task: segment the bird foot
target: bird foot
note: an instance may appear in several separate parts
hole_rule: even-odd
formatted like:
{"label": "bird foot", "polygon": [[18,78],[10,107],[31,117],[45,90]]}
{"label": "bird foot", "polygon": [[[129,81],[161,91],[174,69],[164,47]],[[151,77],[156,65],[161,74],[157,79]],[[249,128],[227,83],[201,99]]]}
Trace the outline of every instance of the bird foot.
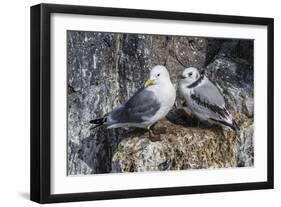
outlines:
{"label": "bird foot", "polygon": [[166,134],[167,133],[167,129],[164,127],[159,127],[161,128],[154,129],[154,132],[158,134]]}
{"label": "bird foot", "polygon": [[149,137],[150,141],[154,142],[159,141],[161,141],[161,137],[160,134],[155,134],[151,131],[153,130],[149,130]]}

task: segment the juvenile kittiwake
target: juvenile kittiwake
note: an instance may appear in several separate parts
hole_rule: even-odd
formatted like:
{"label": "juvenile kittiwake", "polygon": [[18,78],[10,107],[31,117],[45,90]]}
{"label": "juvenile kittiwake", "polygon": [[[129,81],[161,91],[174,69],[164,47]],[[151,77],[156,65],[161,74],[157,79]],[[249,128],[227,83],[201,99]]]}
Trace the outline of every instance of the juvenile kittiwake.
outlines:
{"label": "juvenile kittiwake", "polygon": [[198,70],[195,67],[185,68],[180,78],[179,85],[180,94],[184,97],[188,105],[191,110],[199,119],[199,120],[206,121],[212,124],[216,124],[223,125],[232,129],[233,130],[238,130],[239,128],[228,111],[225,106],[225,102],[223,97],[216,86],[203,74],[200,74]]}
{"label": "juvenile kittiwake", "polygon": [[126,102],[120,106],[105,115],[104,117],[96,119],[90,121],[90,123],[94,124],[97,126],[104,125],[108,128],[116,128],[121,127],[125,128],[132,127],[144,128],[149,130],[149,137],[154,136],[152,131],[150,129],[151,126],[159,120],[165,117],[170,110],[173,106],[176,98],[176,90],[171,82],[168,70],[164,66],[158,65],[150,70],[150,75],[143,88],[139,90]]}

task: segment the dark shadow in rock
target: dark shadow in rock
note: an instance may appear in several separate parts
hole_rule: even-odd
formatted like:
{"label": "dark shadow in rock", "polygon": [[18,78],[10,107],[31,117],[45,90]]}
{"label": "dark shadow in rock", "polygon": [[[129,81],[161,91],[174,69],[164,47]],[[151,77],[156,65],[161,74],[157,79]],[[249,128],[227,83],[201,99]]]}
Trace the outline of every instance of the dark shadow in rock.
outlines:
{"label": "dark shadow in rock", "polygon": [[196,117],[189,116],[185,111],[186,110],[179,108],[181,109],[173,109],[167,114],[166,118],[171,122],[175,124],[184,126],[185,127],[193,127],[197,126],[198,120]]}
{"label": "dark shadow in rock", "polygon": [[221,129],[222,128],[218,125],[212,125],[207,122],[198,121],[200,120],[194,116],[190,116],[189,113],[188,115],[184,109],[173,109],[166,115],[167,120],[174,124],[183,126],[184,127],[193,127],[204,129],[210,129],[217,128]]}
{"label": "dark shadow in rock", "polygon": [[188,115],[184,109],[172,109],[166,116],[167,120],[168,120],[173,123],[177,125],[181,125],[185,127],[196,127],[198,124],[198,119],[195,117],[191,117],[193,116]]}
{"label": "dark shadow in rock", "polygon": [[112,157],[117,149],[118,145],[123,139],[135,136],[140,136],[146,133],[148,134],[147,130],[143,129],[136,128],[122,129],[124,128],[108,129],[103,126],[91,129],[92,131],[90,136],[86,138],[81,141],[80,148],[77,150],[78,158],[83,161],[92,169],[93,169],[92,174],[99,174],[111,172],[111,163]]}
{"label": "dark shadow in rock", "polygon": [[214,38],[209,38],[211,39],[207,39],[206,54],[206,56],[204,66],[206,66],[213,62],[213,61],[215,57],[218,53],[220,50],[221,46],[223,42],[222,40]]}
{"label": "dark shadow in rock", "polygon": [[120,142],[121,140],[135,136],[135,137],[137,136],[141,136],[145,134],[147,134],[148,137],[148,130],[140,128],[130,128],[132,129],[124,130],[124,131],[122,135],[122,139],[121,137]]}
{"label": "dark shadow in rock", "polygon": [[101,127],[97,128],[92,131],[90,136],[82,140],[81,139],[80,148],[78,151],[78,158],[82,160],[92,169],[93,169],[92,173],[107,173],[111,171],[111,161],[113,154],[112,154],[116,149],[118,145],[119,141],[119,134],[118,130],[110,129],[108,129],[104,127]]}

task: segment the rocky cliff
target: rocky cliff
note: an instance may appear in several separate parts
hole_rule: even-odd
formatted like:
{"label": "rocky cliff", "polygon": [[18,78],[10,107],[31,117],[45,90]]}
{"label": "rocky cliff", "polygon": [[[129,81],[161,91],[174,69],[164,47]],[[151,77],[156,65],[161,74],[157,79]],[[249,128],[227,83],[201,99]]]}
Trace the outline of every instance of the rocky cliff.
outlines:
{"label": "rocky cliff", "polygon": [[[253,88],[253,41],[170,36],[126,34],[118,34],[91,32],[67,31],[67,37],[68,113],[68,175],[131,171],[166,170],[210,168],[222,167],[253,166],[254,161],[253,138],[254,115]],[[240,127],[240,131],[236,133],[220,127],[211,127],[197,122],[196,118],[191,115],[185,106],[181,97],[178,97],[174,109],[167,115],[167,119],[163,120],[156,125],[156,130],[165,131],[165,133],[161,133],[161,141],[151,142],[148,138],[148,133],[140,129],[107,129],[103,127],[93,129],[88,120],[100,117],[128,99],[138,89],[142,87],[149,74],[149,68],[157,64],[162,64],[168,68],[173,83],[177,88],[177,77],[185,67],[193,66],[205,71],[206,75],[218,86],[225,98],[228,107]]]}

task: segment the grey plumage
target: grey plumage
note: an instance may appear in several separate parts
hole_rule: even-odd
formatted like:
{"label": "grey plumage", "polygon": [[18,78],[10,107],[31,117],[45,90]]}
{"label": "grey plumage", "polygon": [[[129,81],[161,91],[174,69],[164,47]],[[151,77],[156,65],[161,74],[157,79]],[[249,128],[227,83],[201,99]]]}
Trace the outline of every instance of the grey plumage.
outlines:
{"label": "grey plumage", "polygon": [[109,113],[107,117],[107,125],[111,126],[110,125],[118,123],[140,123],[155,115],[158,110],[159,110],[160,106],[160,104],[153,93],[153,92],[149,91],[144,88],[145,89],[140,89],[136,94],[123,105]]}
{"label": "grey plumage", "polygon": [[229,114],[225,107],[225,103],[223,98],[222,96],[216,87],[206,78],[203,79],[204,83],[205,84],[201,84],[194,88],[191,92],[190,97],[193,101],[192,103],[191,101],[193,111],[201,117],[201,114],[204,114],[204,117],[209,117],[213,119],[214,120],[223,120],[229,116]]}
{"label": "grey plumage", "polygon": [[216,86],[205,77],[204,77],[202,81],[204,81],[204,84],[200,84],[196,87],[194,89],[194,94],[200,96],[201,101],[205,102],[209,104],[215,105],[220,107],[224,107],[225,105],[224,99],[219,91]]}

